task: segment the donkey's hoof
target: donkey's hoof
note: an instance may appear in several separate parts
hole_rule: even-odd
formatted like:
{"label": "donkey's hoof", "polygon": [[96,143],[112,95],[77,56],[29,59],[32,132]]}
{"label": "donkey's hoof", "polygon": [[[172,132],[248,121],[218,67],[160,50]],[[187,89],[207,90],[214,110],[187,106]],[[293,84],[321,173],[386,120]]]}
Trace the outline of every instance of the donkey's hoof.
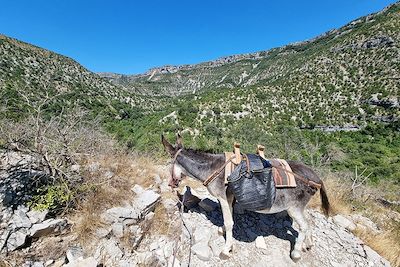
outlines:
{"label": "donkey's hoof", "polygon": [[296,262],[300,260],[301,256],[301,255],[300,251],[294,250],[291,252],[291,257],[294,262]]}
{"label": "donkey's hoof", "polygon": [[231,257],[231,253],[227,253],[223,251],[221,251],[220,255],[219,253],[219,258],[222,260],[226,260],[230,258]]}
{"label": "donkey's hoof", "polygon": [[222,236],[225,234],[225,231],[223,227],[218,227],[218,233],[221,237]]}

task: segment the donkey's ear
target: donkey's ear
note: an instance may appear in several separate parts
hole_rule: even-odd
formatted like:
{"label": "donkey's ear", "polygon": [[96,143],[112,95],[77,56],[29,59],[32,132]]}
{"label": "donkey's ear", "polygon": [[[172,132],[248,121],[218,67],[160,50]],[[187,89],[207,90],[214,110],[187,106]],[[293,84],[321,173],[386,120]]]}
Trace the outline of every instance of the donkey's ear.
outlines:
{"label": "donkey's ear", "polygon": [[183,148],[182,139],[182,138],[179,132],[178,132],[176,136],[176,147],[179,148]]}
{"label": "donkey's ear", "polygon": [[175,148],[167,141],[163,135],[161,135],[161,139],[162,143],[163,144],[166,151],[172,156],[175,154]]}

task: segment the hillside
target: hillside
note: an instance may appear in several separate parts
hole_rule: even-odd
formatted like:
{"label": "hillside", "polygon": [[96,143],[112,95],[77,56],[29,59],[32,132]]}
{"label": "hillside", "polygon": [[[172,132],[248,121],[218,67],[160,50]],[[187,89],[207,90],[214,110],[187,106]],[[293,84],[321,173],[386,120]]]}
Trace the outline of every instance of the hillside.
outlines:
{"label": "hillside", "polygon": [[[214,118],[217,111],[229,120],[239,117],[250,119],[261,117],[270,125],[289,122],[301,127],[308,127],[312,125],[362,125],[363,119],[369,119],[390,122],[397,120],[399,116],[400,60],[400,4],[397,3],[380,12],[355,20],[337,30],[332,30],[311,40],[250,54],[232,56],[195,65],[167,66],[151,69],[146,74],[129,76],[109,73],[99,74],[110,81],[140,94],[169,96],[200,95],[204,100],[200,97],[192,105],[197,106],[204,114],[197,113],[200,121],[207,121]],[[205,115],[214,112],[214,116]]]}
{"label": "hillside", "polygon": [[[62,106],[68,111],[68,107],[77,106],[94,111],[96,115],[103,112],[103,115],[122,116],[128,112],[133,112],[132,109],[141,111],[150,110],[156,105],[152,105],[153,101],[142,98],[129,92],[123,88],[112,84],[86,69],[72,59],[38,47],[5,36],[0,34],[0,98],[4,104],[0,113],[6,117],[20,117],[29,110],[22,108],[28,99],[33,103],[42,100],[47,97],[52,100],[48,109],[52,112],[59,112]],[[161,104],[157,101],[157,105]]]}

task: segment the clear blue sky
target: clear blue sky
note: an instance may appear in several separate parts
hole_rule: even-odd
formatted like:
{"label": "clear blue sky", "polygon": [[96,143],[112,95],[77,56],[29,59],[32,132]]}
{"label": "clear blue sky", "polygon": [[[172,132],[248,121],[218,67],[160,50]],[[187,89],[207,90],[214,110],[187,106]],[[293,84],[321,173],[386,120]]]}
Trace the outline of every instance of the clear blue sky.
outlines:
{"label": "clear blue sky", "polygon": [[321,0],[317,1],[297,0],[288,1],[248,0],[173,0],[129,1],[115,0],[111,1],[77,0],[5,0],[1,2],[0,15],[0,33],[34,44],[73,58],[92,71],[105,71],[129,74],[143,72],[152,67],[168,64],[180,64],[195,63],[215,59],[222,56],[264,50],[293,42],[311,38],[333,28],[337,28],[358,17],[377,11],[396,1],[384,0]]}

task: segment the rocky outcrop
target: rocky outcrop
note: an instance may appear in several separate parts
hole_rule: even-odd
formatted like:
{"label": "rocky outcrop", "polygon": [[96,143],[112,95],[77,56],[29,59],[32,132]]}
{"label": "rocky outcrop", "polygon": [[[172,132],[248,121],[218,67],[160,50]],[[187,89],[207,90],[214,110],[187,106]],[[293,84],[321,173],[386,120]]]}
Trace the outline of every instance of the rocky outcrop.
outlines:
{"label": "rocky outcrop", "polygon": [[68,224],[66,219],[52,219],[44,220],[48,211],[40,211],[30,210],[25,206],[19,206],[16,210],[9,208],[1,207],[2,218],[0,228],[0,254],[3,253],[3,254],[14,251],[27,245],[28,241],[31,242],[38,238],[54,234],[60,234],[67,228]]}

